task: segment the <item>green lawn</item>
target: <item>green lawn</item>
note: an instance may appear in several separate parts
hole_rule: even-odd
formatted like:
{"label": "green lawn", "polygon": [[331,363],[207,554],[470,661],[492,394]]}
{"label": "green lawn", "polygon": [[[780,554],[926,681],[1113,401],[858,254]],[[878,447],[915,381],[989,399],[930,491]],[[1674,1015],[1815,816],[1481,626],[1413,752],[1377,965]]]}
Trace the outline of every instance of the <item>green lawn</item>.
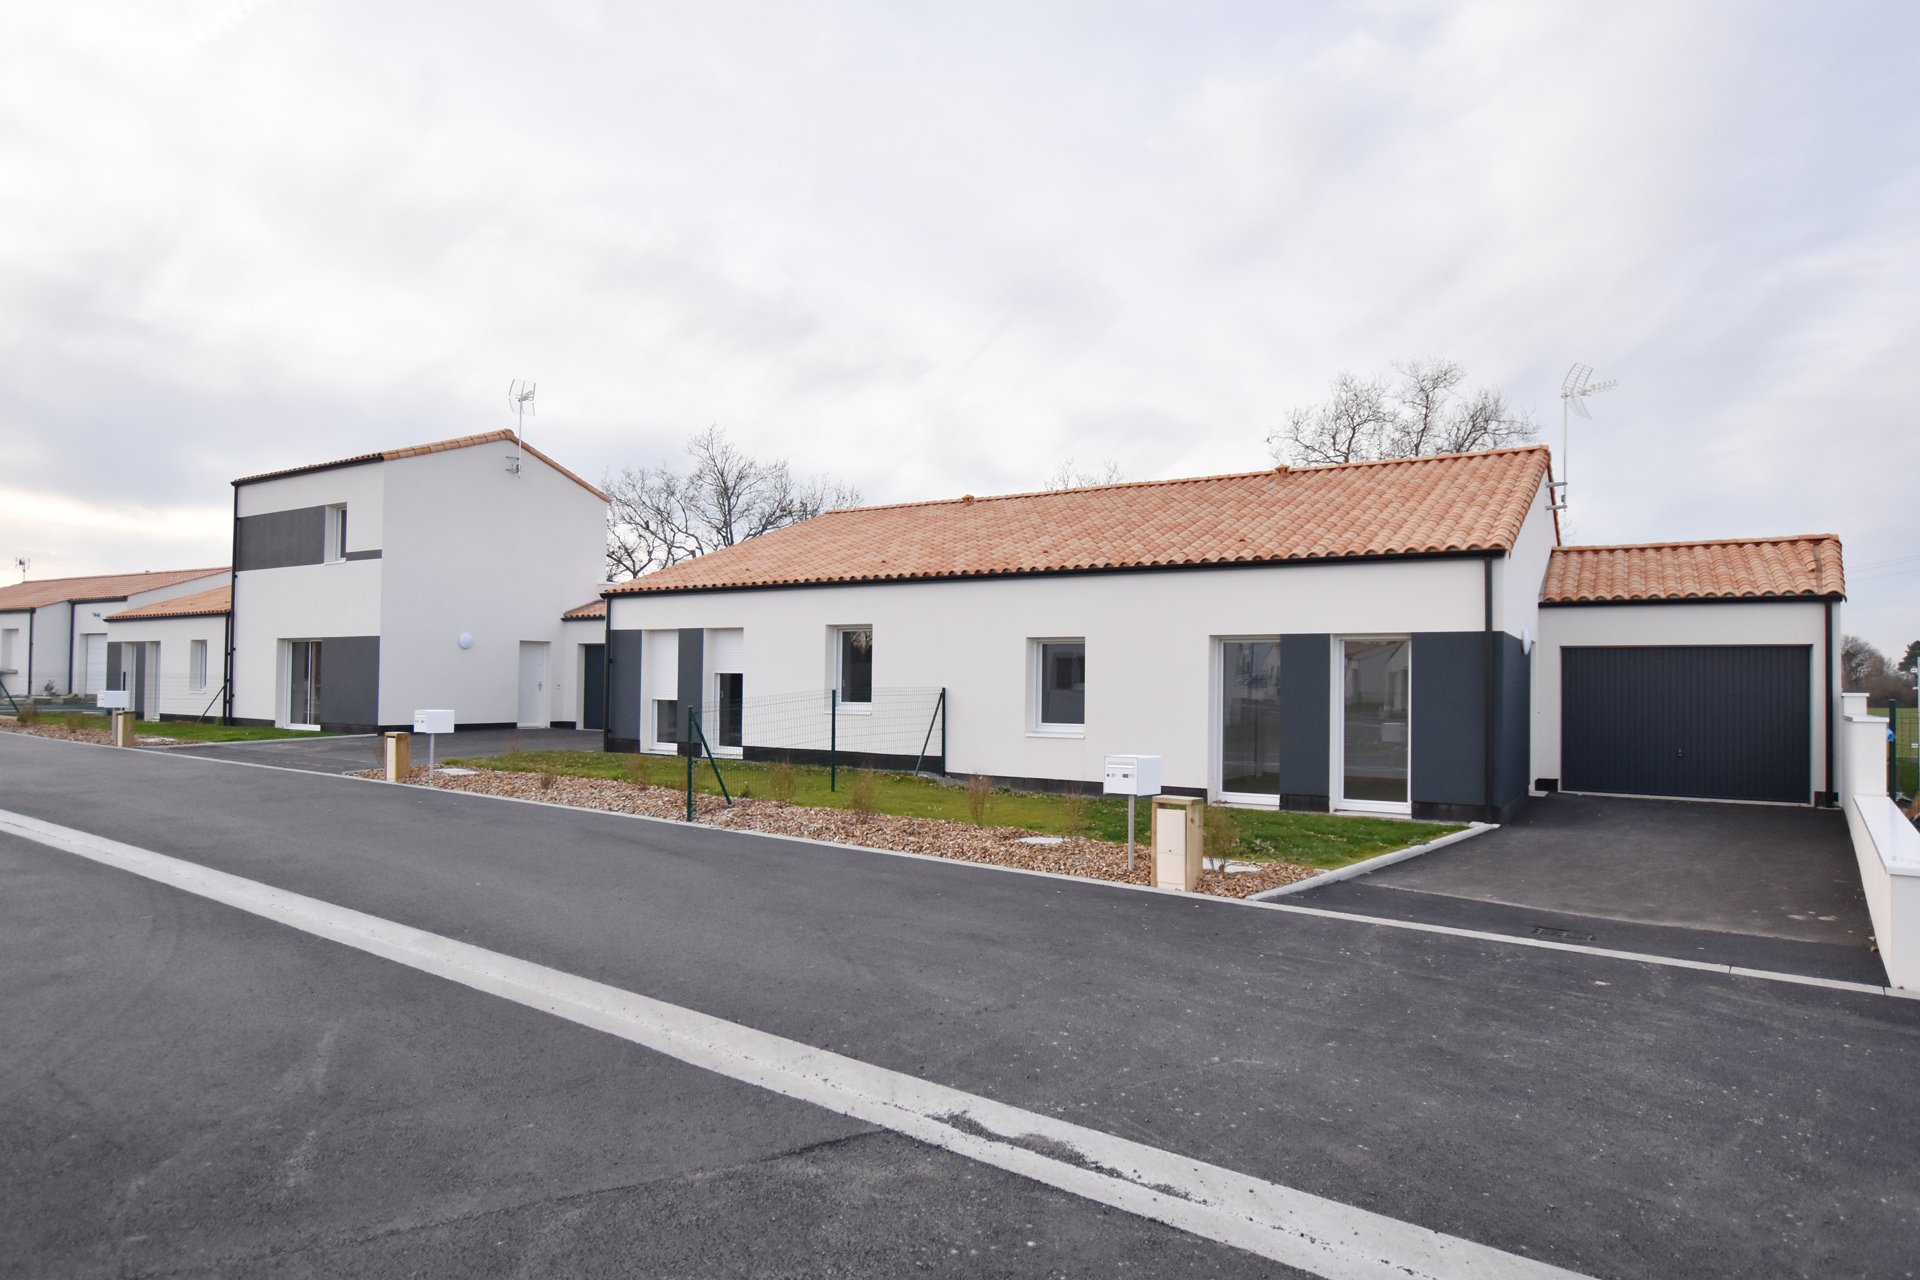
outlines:
{"label": "green lawn", "polygon": [[[327,736],[267,726],[228,726],[213,722],[179,721],[159,722],[142,720],[136,722],[135,733],[142,736],[168,737],[183,741],[208,742],[252,741],[296,737]],[[76,712],[43,713],[38,716],[38,723],[63,725],[72,728],[91,728],[105,731],[110,727],[107,715]]]}
{"label": "green lawn", "polygon": [[[1208,855],[1279,861],[1330,869],[1460,829],[1453,825],[1372,818],[1221,808],[1210,832]],[[984,820],[987,825],[1121,842],[1126,839],[1126,801],[1102,797],[1070,797],[1040,793],[995,791],[989,797]],[[686,760],[671,757],[542,750],[446,761],[467,767],[631,780],[637,767],[642,780],[654,785],[685,787]],[[901,773],[874,774],[874,806],[878,813],[971,822],[968,792],[964,786],[938,783]],[[840,770],[838,790],[830,790],[827,769],[794,766],[792,803],[809,806],[847,808],[856,771]],[[774,798],[774,766],[736,761],[721,761],[728,788],[737,796]],[[695,772],[695,790],[718,795],[711,767],[701,760]],[[1150,808],[1144,800],[1138,807],[1138,839],[1144,845],[1149,840]]]}

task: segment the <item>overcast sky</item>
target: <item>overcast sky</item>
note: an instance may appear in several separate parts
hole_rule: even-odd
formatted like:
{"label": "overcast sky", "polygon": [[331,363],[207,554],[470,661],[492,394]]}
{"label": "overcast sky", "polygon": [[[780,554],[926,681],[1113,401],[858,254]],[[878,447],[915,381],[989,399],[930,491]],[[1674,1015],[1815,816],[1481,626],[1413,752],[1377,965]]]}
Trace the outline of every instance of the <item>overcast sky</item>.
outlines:
{"label": "overcast sky", "polygon": [[1920,7],[1905,3],[1088,3],[936,4],[242,3],[62,3],[0,8],[0,554],[31,556],[33,577],[225,562],[233,476],[508,425],[507,381],[539,380],[533,440],[590,478],[624,464],[676,462],[688,433],[715,422],[752,450],[854,482],[871,502],[1029,489],[1069,457],[1145,479],[1270,466],[1266,436],[1342,370],[1377,371],[1406,356],[1448,356],[1534,413],[1557,447],[1560,379],[1576,359],[1621,382],[1575,430],[1570,540],[1605,543],[1832,530],[1846,541],[1852,592],[1846,626],[1897,652],[1920,633],[1920,124],[1914,67]]}

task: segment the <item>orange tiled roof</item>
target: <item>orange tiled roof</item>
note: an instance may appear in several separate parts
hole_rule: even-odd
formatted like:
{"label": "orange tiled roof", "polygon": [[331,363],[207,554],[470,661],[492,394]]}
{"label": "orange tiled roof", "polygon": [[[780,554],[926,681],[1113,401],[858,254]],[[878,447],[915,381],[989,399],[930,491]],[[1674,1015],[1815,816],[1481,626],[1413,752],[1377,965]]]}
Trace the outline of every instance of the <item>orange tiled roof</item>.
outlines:
{"label": "orange tiled roof", "polygon": [[617,594],[785,585],[953,578],[1092,570],[1329,560],[1510,549],[1549,467],[1545,446],[1465,454],[1241,474],[835,511],[653,573],[612,589]]}
{"label": "orange tiled roof", "polygon": [[561,619],[566,621],[579,620],[593,620],[604,619],[607,615],[607,603],[605,599],[597,599],[564,612]]}
{"label": "orange tiled roof", "polygon": [[123,599],[140,592],[177,585],[198,578],[230,572],[226,566],[221,567],[51,579],[24,582],[0,588],[0,611],[37,608],[49,604],[71,601],[94,601]]}
{"label": "orange tiled roof", "polygon": [[225,615],[231,612],[231,589],[228,584],[200,592],[153,603],[111,615],[106,622]]}
{"label": "orange tiled roof", "polygon": [[1565,546],[1554,548],[1541,597],[1544,604],[1650,601],[1845,597],[1841,541],[1829,533],[1778,537],[1614,546]]}
{"label": "orange tiled roof", "polygon": [[[239,485],[334,468],[381,461],[391,461],[488,444],[511,442],[516,438],[513,430],[502,430],[353,456],[327,462],[310,464],[242,477],[232,483]],[[519,448],[604,501],[609,500],[608,495],[533,446],[522,441]]]}

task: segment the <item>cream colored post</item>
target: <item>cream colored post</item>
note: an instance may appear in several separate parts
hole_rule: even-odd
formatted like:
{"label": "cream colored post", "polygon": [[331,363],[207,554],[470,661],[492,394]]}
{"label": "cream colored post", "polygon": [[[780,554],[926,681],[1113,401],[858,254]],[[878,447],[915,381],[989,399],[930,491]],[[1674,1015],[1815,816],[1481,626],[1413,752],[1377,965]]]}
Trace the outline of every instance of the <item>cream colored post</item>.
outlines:
{"label": "cream colored post", "polygon": [[402,731],[385,733],[385,768],[386,780],[393,782],[405,782],[410,775],[411,764],[410,734]]}

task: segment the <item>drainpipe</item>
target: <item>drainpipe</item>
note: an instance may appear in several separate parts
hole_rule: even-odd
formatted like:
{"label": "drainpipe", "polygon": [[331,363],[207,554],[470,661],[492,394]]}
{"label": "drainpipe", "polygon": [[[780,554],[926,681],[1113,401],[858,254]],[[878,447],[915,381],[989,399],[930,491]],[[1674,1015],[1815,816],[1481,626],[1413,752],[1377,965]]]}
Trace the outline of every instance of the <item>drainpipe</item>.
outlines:
{"label": "drainpipe", "polygon": [[[35,622],[37,618],[37,608],[28,609],[28,633],[26,671],[24,690],[30,699],[33,695],[33,657]],[[70,618],[73,606],[70,601]]]}
{"label": "drainpipe", "polygon": [[235,649],[235,615],[237,611],[237,578],[239,539],[238,534],[238,502],[239,484],[233,485],[233,505],[229,579],[229,607],[225,627],[223,723],[233,724]]}
{"label": "drainpipe", "polygon": [[74,683],[72,679],[75,663],[75,654],[74,647],[77,629],[76,618],[77,602],[69,601],[69,644],[68,687],[67,691],[70,696],[75,692]]}
{"label": "drainpipe", "polygon": [[607,750],[608,740],[611,736],[611,707],[612,665],[613,659],[610,641],[612,605],[610,599],[603,593],[602,598],[606,603],[606,615],[603,619],[602,658],[602,715],[603,751]]}
{"label": "drainpipe", "polygon": [[1485,675],[1483,754],[1483,820],[1495,821],[1494,776],[1496,758],[1495,739],[1497,728],[1496,712],[1494,606],[1493,602],[1494,558],[1491,554],[1483,560],[1483,588],[1484,610],[1483,641],[1483,668]]}
{"label": "drainpipe", "polygon": [[1824,670],[1825,704],[1823,717],[1825,728],[1825,781],[1824,794],[1826,807],[1834,807],[1838,800],[1835,778],[1835,737],[1834,642],[1834,601],[1830,596],[1825,603],[1825,657]]}

